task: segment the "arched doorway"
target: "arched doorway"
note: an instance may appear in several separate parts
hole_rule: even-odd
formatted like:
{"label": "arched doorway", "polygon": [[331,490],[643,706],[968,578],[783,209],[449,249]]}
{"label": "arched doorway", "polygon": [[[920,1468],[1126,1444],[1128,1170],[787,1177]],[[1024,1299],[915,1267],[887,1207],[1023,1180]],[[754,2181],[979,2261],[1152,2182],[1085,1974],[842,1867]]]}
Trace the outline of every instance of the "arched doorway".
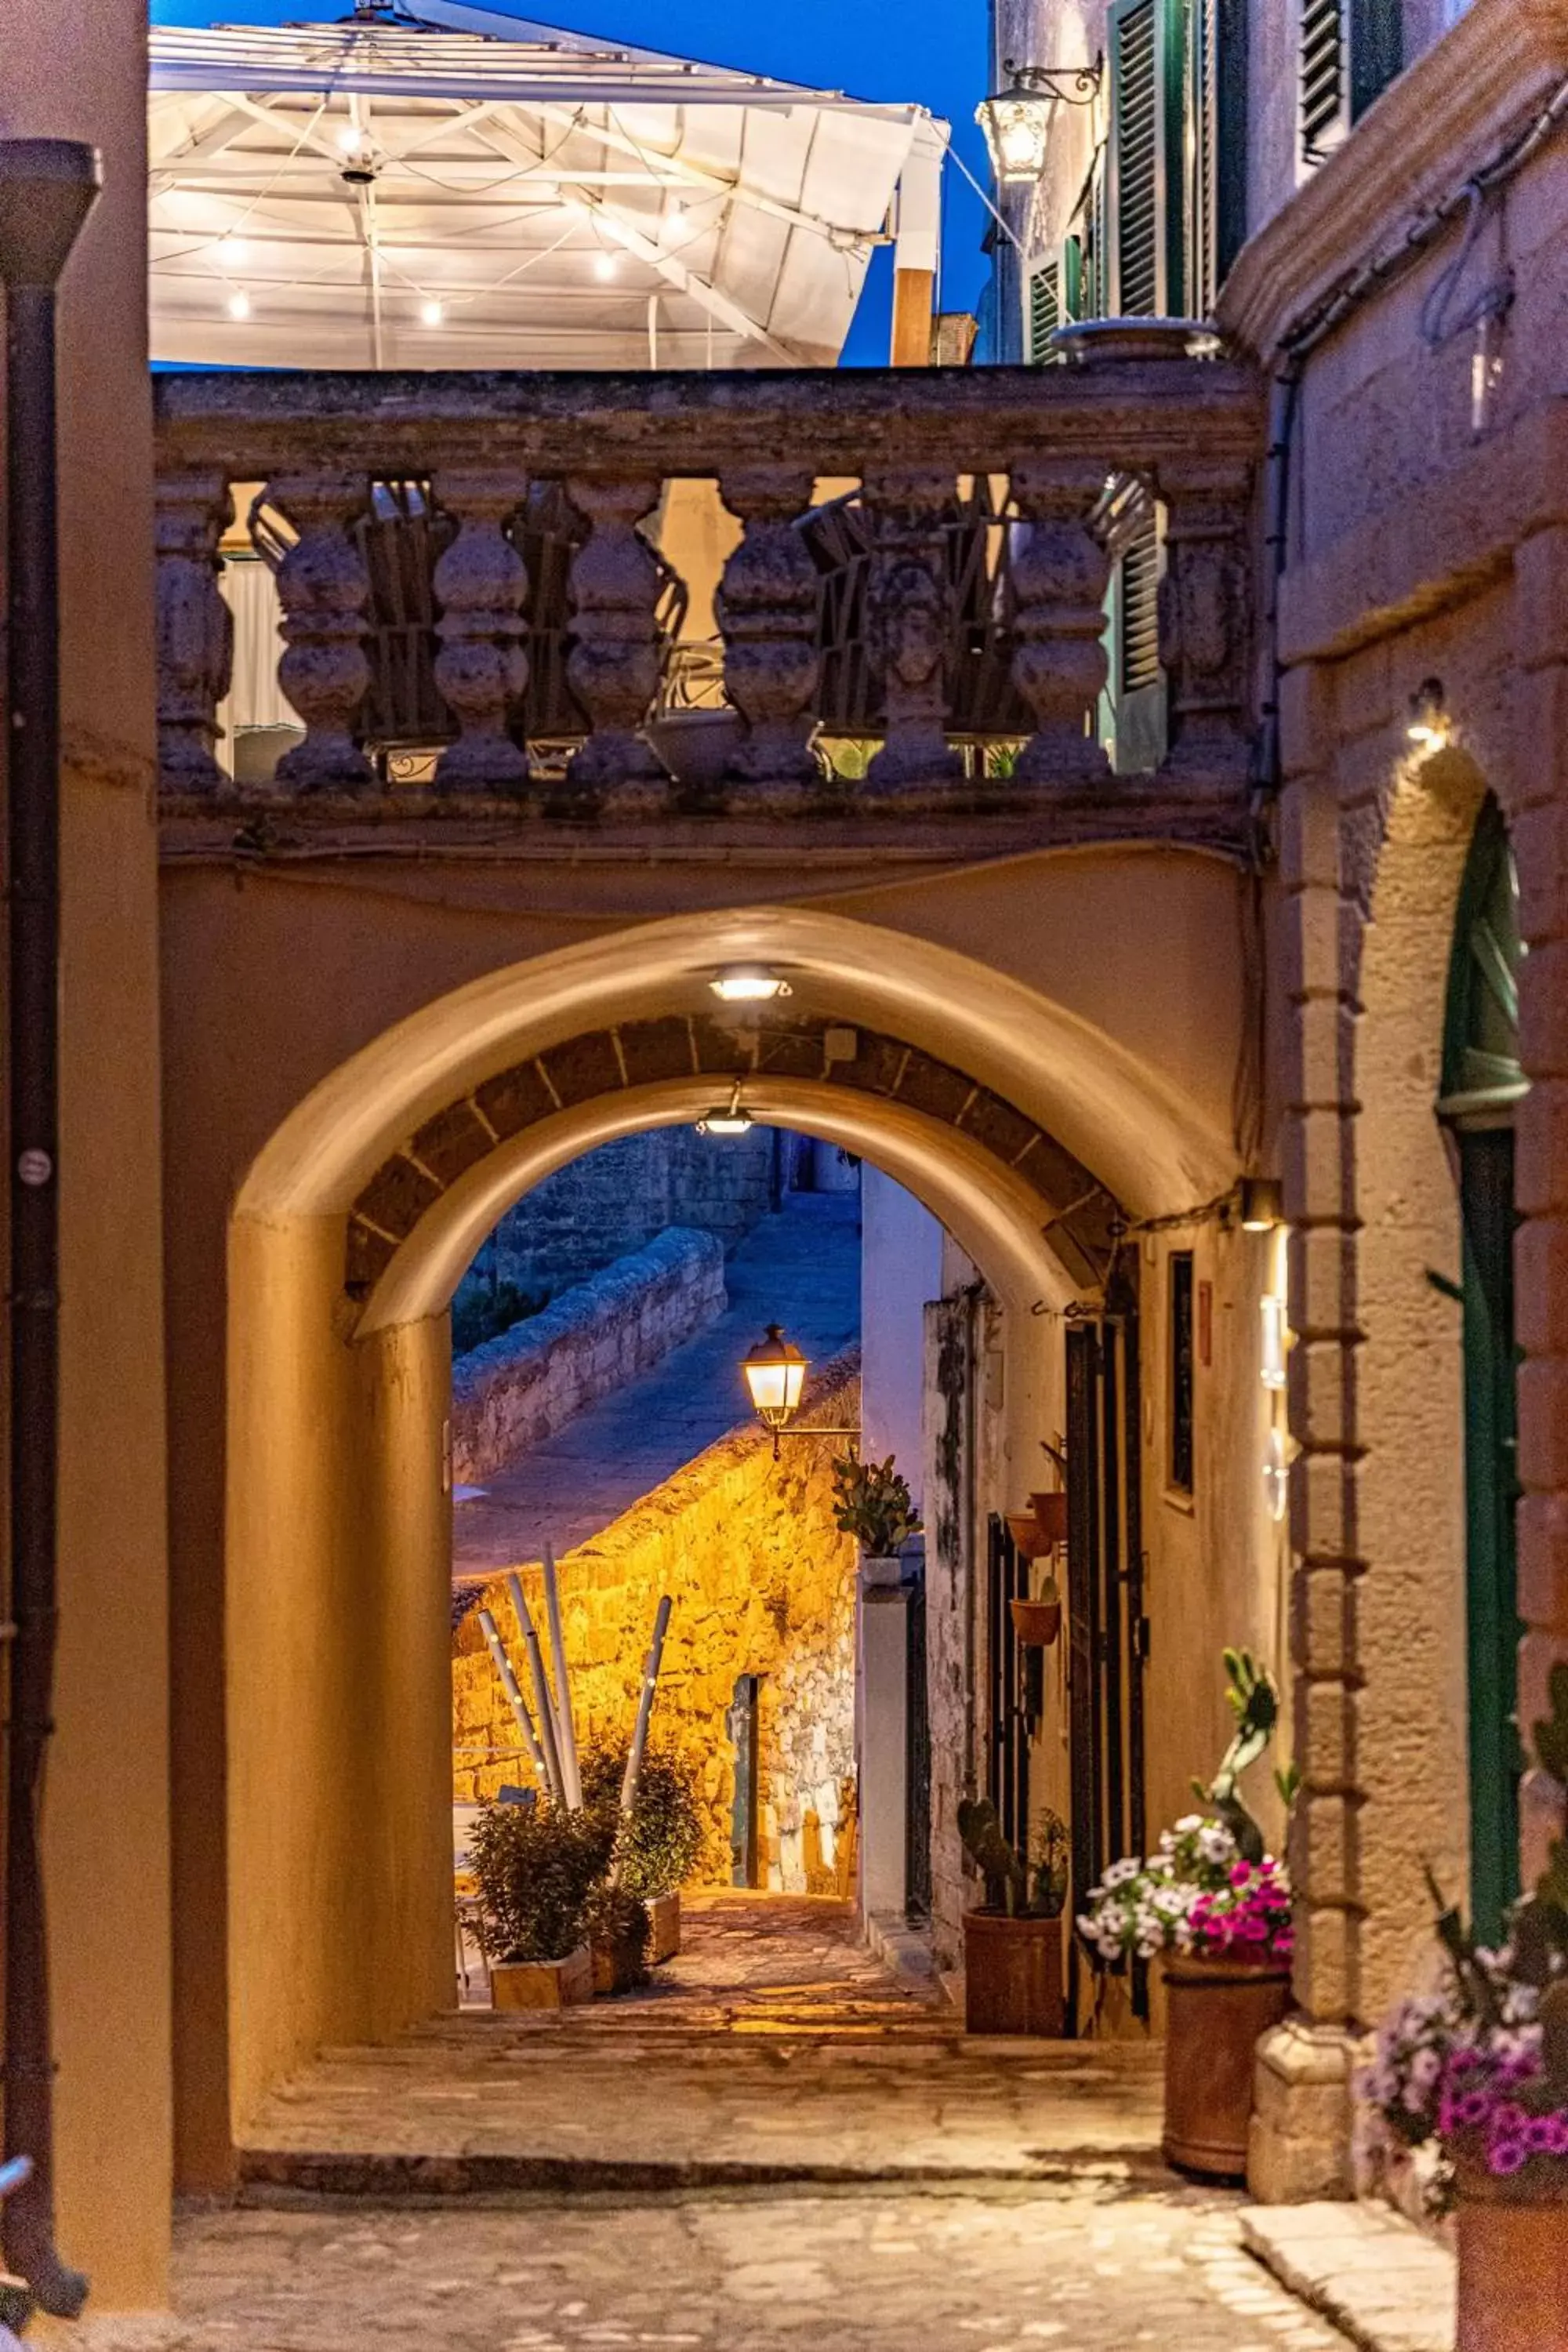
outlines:
{"label": "arched doorway", "polygon": [[1506,824],[1495,797],[1488,794],[1477,821],[1458,902],[1446,1007],[1439,1116],[1452,1134],[1457,1153],[1461,1221],[1471,1905],[1479,1934],[1489,1943],[1500,1937],[1504,1912],[1519,1892],[1518,1613],[1514,1518],[1517,1496],[1517,1350],[1514,1334],[1514,1116],[1528,1084],[1520,1064],[1518,978],[1523,950],[1520,933],[1517,871]]}

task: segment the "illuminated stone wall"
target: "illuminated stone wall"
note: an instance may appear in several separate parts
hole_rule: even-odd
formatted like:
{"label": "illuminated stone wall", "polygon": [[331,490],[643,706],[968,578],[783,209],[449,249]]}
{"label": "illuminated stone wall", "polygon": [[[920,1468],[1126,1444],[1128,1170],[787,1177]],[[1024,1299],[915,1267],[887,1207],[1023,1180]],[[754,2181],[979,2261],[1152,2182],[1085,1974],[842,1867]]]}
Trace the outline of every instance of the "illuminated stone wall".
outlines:
{"label": "illuminated stone wall", "polygon": [[[698,1769],[710,1841],[700,1879],[728,1884],[733,1779],[731,1745],[725,1720],[739,1675],[760,1675],[759,1857],[763,1883],[788,1892],[853,1892],[853,1631],[855,1547],[833,1524],[830,1465],[843,1440],[786,1441],[775,1465],[766,1435],[750,1423],[719,1441],[560,1566],[565,1632],[579,1739],[629,1735],[657,1596],[667,1591],[674,1602],[654,1718],[655,1737],[689,1755]],[[477,1608],[465,1616],[453,1639],[455,1791],[463,1802],[492,1795],[503,1781],[531,1786],[533,1778],[479,1630]],[[839,1426],[858,1418],[858,1356],[851,1349],[825,1368],[808,1391],[803,1419]],[[503,1581],[486,1586],[484,1596],[527,1687],[523,1651]],[[523,1570],[531,1607],[543,1624],[542,1577],[534,1567]]]}

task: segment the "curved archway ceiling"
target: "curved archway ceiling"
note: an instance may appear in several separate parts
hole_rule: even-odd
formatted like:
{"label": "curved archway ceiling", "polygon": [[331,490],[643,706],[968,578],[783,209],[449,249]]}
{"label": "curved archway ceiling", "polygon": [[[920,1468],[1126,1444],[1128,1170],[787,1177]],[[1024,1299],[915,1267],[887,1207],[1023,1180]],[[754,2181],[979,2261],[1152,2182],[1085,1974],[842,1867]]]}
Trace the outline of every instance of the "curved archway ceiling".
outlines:
{"label": "curved archway ceiling", "polygon": [[835,364],[900,181],[934,188],[947,131],[917,105],[881,105],[590,37],[446,0],[424,0],[416,16],[369,1],[342,23],[153,28],[149,124],[152,351],[155,359],[255,366],[684,368]]}
{"label": "curved archway ceiling", "polygon": [[712,1076],[717,1091],[732,1080],[765,1077],[809,1080],[887,1102],[957,1131],[1025,1181],[1040,1197],[1042,1227],[1069,1278],[1084,1288],[1101,1284],[1124,1213],[1114,1196],[1078,1159],[1013,1105],[961,1071],[896,1037],[819,1017],[775,1018],[741,1025],[706,1017],[674,1014],[626,1022],[575,1036],[502,1070],[430,1118],[376,1170],[353,1203],[348,1224],[345,1289],[362,1300],[447,1190],[487,1156],[535,1123],[595,1099],[665,1081]]}

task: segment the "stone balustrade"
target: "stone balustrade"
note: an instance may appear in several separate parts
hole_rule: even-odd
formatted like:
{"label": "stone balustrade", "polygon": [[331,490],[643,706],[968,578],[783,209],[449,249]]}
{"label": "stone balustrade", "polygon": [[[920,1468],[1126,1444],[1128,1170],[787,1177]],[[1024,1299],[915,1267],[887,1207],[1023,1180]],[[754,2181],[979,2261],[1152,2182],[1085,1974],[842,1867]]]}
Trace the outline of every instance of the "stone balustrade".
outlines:
{"label": "stone balustrade", "polygon": [[[554,818],[598,819],[620,810],[870,815],[890,804],[1084,807],[1177,795],[1188,808],[1244,809],[1254,719],[1251,634],[1254,497],[1262,432],[1258,386],[1247,370],[1173,346],[1170,358],[1106,356],[1041,370],[637,375],[191,373],[157,380],[161,782],[165,808],[187,815],[240,801],[354,812],[390,796],[445,814],[534,798]],[[259,486],[282,616],[279,681],[302,731],[269,776],[235,782],[216,756],[232,640],[217,582],[237,484]],[[1154,776],[1113,776],[1096,722],[1107,679],[1106,593],[1130,487],[1163,519],[1159,644],[1166,678],[1167,755]],[[425,566],[402,635],[434,682],[422,705],[449,714],[432,740],[364,719],[379,629],[365,533],[388,501],[377,485],[416,486]],[[707,715],[665,734],[672,609],[684,614],[689,587],[710,602],[722,650]],[[667,484],[707,483],[732,545],[711,582],[679,583],[659,522]],[[862,569],[859,603],[836,618],[820,546],[802,518],[852,482]],[[828,656],[868,665],[877,737],[847,776],[820,748],[836,731]],[[984,639],[995,656],[992,713],[955,740],[953,674]],[[525,520],[542,492],[568,520],[551,580],[530,583]],[[559,659],[551,726],[527,720],[530,647],[544,644],[552,596]],[[392,790],[388,751],[425,754]]]}

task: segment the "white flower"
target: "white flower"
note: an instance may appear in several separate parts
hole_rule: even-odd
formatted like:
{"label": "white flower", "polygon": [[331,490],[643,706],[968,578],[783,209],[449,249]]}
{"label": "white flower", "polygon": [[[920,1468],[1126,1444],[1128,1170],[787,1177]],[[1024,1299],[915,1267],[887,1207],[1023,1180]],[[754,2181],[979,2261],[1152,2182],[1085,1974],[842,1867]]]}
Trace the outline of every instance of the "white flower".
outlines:
{"label": "white flower", "polygon": [[[1204,1817],[1196,1814],[1190,1814],[1177,1821],[1175,1827],[1175,1835],[1179,1836],[1190,1834],[1205,1827]],[[1171,1838],[1171,1832],[1167,1832],[1162,1836],[1162,1846],[1166,1848],[1166,1841]]]}

